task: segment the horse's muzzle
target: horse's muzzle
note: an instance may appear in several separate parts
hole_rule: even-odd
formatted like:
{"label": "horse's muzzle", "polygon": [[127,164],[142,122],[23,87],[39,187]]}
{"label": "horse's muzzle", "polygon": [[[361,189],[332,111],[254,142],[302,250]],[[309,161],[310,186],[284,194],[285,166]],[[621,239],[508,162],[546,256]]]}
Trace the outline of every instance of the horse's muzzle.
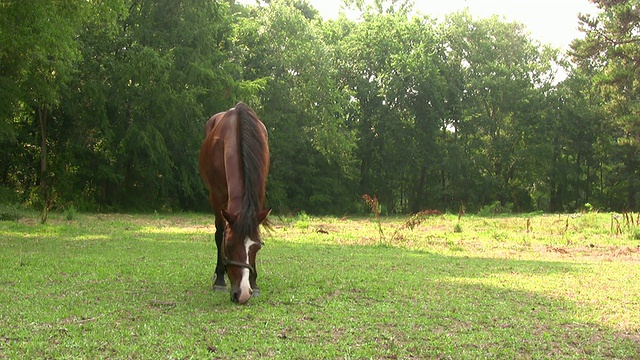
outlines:
{"label": "horse's muzzle", "polygon": [[238,289],[231,292],[231,300],[235,303],[240,304],[244,304],[248,302],[248,301],[252,296],[253,292],[252,288],[247,291],[243,291],[240,289]]}

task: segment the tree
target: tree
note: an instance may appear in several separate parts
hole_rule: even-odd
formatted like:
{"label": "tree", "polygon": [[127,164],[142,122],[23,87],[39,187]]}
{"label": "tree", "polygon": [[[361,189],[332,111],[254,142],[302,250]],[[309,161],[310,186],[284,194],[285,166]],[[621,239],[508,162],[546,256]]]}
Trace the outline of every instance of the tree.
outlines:
{"label": "tree", "polygon": [[[46,217],[50,195],[47,180],[50,176],[48,172],[48,133],[55,124],[50,123],[56,119],[51,113],[54,108],[59,105],[66,87],[72,77],[75,64],[79,57],[79,51],[76,39],[77,31],[82,21],[86,2],[80,1],[47,1],[35,0],[30,2],[12,1],[4,1],[0,9],[0,18],[4,19],[1,30],[3,48],[0,52],[0,57],[3,64],[0,83],[2,84],[4,103],[7,110],[2,114],[4,119],[18,119],[36,124],[35,133],[39,134],[38,146],[40,150],[39,181],[41,200],[45,201],[42,222],[46,221]],[[24,116],[15,117],[20,111]]]}
{"label": "tree", "polygon": [[276,208],[325,213],[337,211],[347,208],[351,202],[350,196],[353,135],[344,125],[344,109],[348,107],[348,97],[337,85],[337,72],[331,65],[332,54],[322,38],[322,24],[315,11],[311,11],[305,2],[271,1],[268,6],[250,8],[250,13],[236,27],[235,53],[238,57],[246,80],[264,83],[259,99],[254,105],[269,131],[269,139],[272,157],[272,163],[268,186],[269,199]]}
{"label": "tree", "polygon": [[[545,92],[550,88],[551,65],[555,55],[553,51],[531,40],[522,24],[501,21],[497,16],[474,21],[467,11],[448,16],[442,29],[449,67],[462,73],[458,93],[461,110],[458,119],[453,119],[450,126],[461,149],[457,154],[463,154],[459,170],[454,170],[453,175],[465,174],[463,179],[481,179],[478,187],[472,186],[476,194],[465,194],[462,199],[467,198],[473,203],[487,204],[497,199],[503,206],[510,203],[523,210],[531,209],[532,178],[526,173],[530,168],[524,165],[531,156],[532,144],[527,144],[526,134],[535,131],[542,118],[540,111]],[[453,179],[456,188],[470,188],[468,181],[462,183]]]}
{"label": "tree", "polygon": [[[7,183],[11,181],[28,193],[30,188],[32,147],[24,144],[29,141],[28,119],[35,118],[40,122],[42,158],[48,153],[46,175],[50,178],[62,205],[75,204],[84,208],[143,209],[185,207],[205,202],[203,187],[197,173],[197,153],[206,119],[221,108],[230,108],[244,94],[256,91],[242,82],[237,64],[228,61],[231,28],[228,3],[211,0],[153,1],[125,0],[102,1],[10,3],[2,8],[4,18],[15,21],[3,35],[15,33],[0,55],[8,63],[2,74],[2,92],[19,94],[8,101],[13,111],[4,115],[14,130],[14,140],[8,152],[14,161],[2,169]],[[10,88],[10,80],[15,80],[16,90]]]}
{"label": "tree", "polygon": [[425,209],[457,211],[461,205],[472,211],[497,201],[520,212],[536,208],[555,211],[573,211],[588,202],[601,208],[634,209],[640,192],[640,115],[638,83],[640,1],[596,1],[602,12],[594,18],[581,17],[587,37],[573,43],[574,67],[565,81],[555,84],[553,66],[559,53],[532,40],[523,25],[498,18],[475,19],[466,11],[451,14],[442,22],[412,14],[412,0],[348,0],[344,3],[360,11],[360,19],[323,20],[307,0],[272,0],[247,6],[228,0],[89,0],[20,2],[9,0],[0,2],[0,185],[0,199],[12,191],[35,204],[56,205],[98,210],[206,209],[206,194],[197,173],[197,153],[203,138],[203,125],[208,117],[244,101],[253,106],[269,130],[272,165],[268,185],[269,200],[276,210],[335,214],[356,210],[362,194],[376,195],[386,212],[414,212]]}
{"label": "tree", "polygon": [[580,15],[581,26],[586,36],[584,40],[575,40],[572,45],[574,59],[583,72],[594,72],[593,85],[603,96],[603,109],[608,126],[615,130],[615,139],[616,145],[613,149],[612,159],[619,164],[614,165],[616,176],[619,180],[613,184],[610,196],[617,197],[623,192],[623,198],[611,205],[616,208],[637,209],[640,192],[640,101],[640,87],[637,82],[640,77],[640,2],[636,0],[610,1],[599,0],[591,0],[601,11],[594,17]]}
{"label": "tree", "polygon": [[376,7],[363,9],[362,21],[348,27],[343,25],[344,34],[339,42],[339,55],[337,65],[340,69],[342,82],[349,93],[354,106],[349,117],[350,126],[358,133],[358,152],[361,193],[376,194],[387,211],[404,211],[409,208],[416,211],[425,206],[438,205],[425,192],[430,182],[430,177],[441,162],[436,140],[436,136],[446,116],[444,107],[445,81],[440,74],[439,42],[434,30],[433,21],[423,18],[409,19],[410,6],[405,2],[393,2],[387,7],[382,6],[382,2],[377,2]]}

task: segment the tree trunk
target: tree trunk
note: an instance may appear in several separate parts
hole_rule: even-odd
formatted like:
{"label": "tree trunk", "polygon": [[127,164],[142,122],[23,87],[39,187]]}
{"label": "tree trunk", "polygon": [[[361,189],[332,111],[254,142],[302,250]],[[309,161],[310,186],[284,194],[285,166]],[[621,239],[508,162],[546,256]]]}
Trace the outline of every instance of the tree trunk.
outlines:
{"label": "tree trunk", "polygon": [[37,109],[37,117],[38,117],[41,135],[41,144],[40,175],[40,190],[44,200],[46,200],[46,189],[47,185],[46,181],[47,163],[47,107],[40,105]]}
{"label": "tree trunk", "polygon": [[424,206],[425,188],[426,184],[427,166],[423,165],[420,171],[420,176],[415,192],[415,196],[410,207],[410,211],[413,213],[416,213],[422,210],[421,208]]}
{"label": "tree trunk", "polygon": [[37,113],[41,134],[41,148],[40,171],[40,187],[41,199],[43,203],[43,207],[40,220],[42,224],[46,223],[48,216],[48,212],[52,202],[49,198],[47,188],[47,128],[48,112],[46,107],[40,104],[37,109]]}

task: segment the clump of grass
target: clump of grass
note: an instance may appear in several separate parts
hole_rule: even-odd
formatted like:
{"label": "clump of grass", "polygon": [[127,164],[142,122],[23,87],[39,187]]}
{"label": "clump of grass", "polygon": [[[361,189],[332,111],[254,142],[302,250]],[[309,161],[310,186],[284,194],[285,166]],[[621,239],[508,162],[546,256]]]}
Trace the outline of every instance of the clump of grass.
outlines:
{"label": "clump of grass", "polygon": [[64,212],[64,216],[67,221],[71,221],[77,218],[78,212],[74,205],[72,204],[66,208]]}
{"label": "clump of grass", "polygon": [[427,209],[410,216],[402,225],[397,228],[391,237],[392,241],[396,240],[400,240],[402,237],[400,233],[403,230],[412,230],[416,227],[420,225],[426,218],[437,215],[443,215],[439,210],[435,210]]}
{"label": "clump of grass", "polygon": [[[398,241],[402,239],[401,231],[406,230],[412,230],[423,222],[426,218],[437,215],[442,216],[442,214],[439,210],[427,209],[412,215],[394,231],[390,238],[390,242]],[[380,243],[386,243],[386,237],[383,230],[380,214],[380,206],[376,196],[371,197],[369,194],[363,194],[362,198],[366,206],[368,206],[374,215],[380,238]]]}
{"label": "clump of grass", "polygon": [[621,224],[619,220],[619,215],[617,214],[612,214],[611,219],[611,233],[613,234],[615,229],[615,235],[619,235],[622,234],[622,228]]}
{"label": "clump of grass", "polygon": [[[634,219],[634,214],[630,212],[623,211],[622,214],[618,214],[614,213],[611,217],[611,225],[610,230],[611,234],[620,235],[625,231],[629,231],[630,237],[638,236],[636,234],[640,233],[639,225],[640,227],[640,213],[636,214]],[[637,237],[635,237],[635,239],[640,239]]]}
{"label": "clump of grass", "polygon": [[308,214],[305,213],[307,212],[301,211],[296,216],[296,220],[294,226],[296,228],[303,229],[307,229],[309,226],[310,218]]}

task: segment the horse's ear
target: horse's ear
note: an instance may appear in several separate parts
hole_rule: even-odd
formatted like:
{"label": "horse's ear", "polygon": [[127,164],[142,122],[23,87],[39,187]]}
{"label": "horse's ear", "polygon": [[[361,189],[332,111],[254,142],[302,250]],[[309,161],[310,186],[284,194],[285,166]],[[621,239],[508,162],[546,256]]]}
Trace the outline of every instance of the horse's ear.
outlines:
{"label": "horse's ear", "polygon": [[237,219],[237,215],[232,214],[228,212],[224,209],[221,209],[221,212],[226,221],[231,225],[233,225]]}
{"label": "horse's ear", "polygon": [[259,212],[258,215],[258,219],[259,223],[263,223],[267,217],[270,213],[272,209],[270,208]]}

